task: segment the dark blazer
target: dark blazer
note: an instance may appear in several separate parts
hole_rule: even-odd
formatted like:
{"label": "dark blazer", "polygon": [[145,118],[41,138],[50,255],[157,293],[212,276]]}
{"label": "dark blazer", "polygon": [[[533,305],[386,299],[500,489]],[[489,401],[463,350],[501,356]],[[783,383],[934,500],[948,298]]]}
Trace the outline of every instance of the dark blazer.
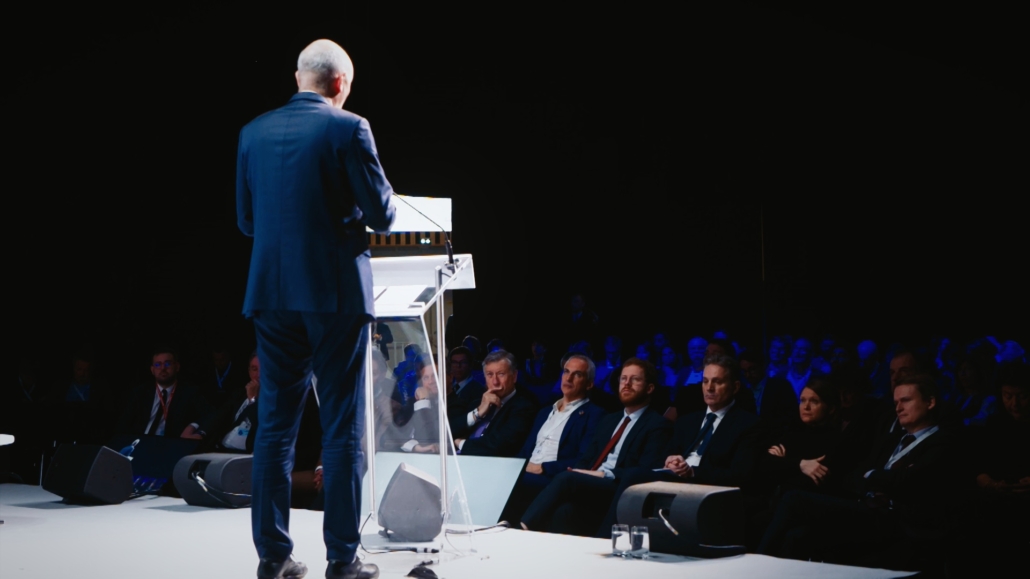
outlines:
{"label": "dark blazer", "polygon": [[485,385],[472,377],[469,382],[459,391],[455,394],[448,395],[447,400],[447,414],[449,423],[452,427],[452,431],[457,426],[467,425],[467,414],[479,404],[482,395],[485,391]]}
{"label": "dark blazer", "polygon": [[[662,466],[666,456],[663,451],[669,440],[672,433],[672,426],[669,421],[649,407],[644,412],[630,431],[620,450],[613,472],[617,480],[625,470],[638,467],[655,468]],[[590,443],[580,456],[575,468],[590,469],[613,435],[625,416],[624,412],[617,412],[606,415],[600,420]]]}
{"label": "dark blazer", "polygon": [[[529,433],[537,410],[537,404],[534,396],[523,389],[517,387],[514,396],[495,413],[481,438],[465,440],[460,454],[466,455],[515,457]],[[466,422],[452,424],[455,438],[466,438],[474,432],[476,427],[469,427]]]}
{"label": "dark blazer", "polygon": [[435,398],[429,398],[427,407],[414,411],[414,401],[411,406],[412,413],[409,419],[402,425],[390,424],[380,437],[377,450],[388,451],[399,451],[403,445],[414,439],[419,444],[427,445],[439,442],[439,410]]}
{"label": "dark blazer", "polygon": [[258,400],[247,406],[238,418],[236,415],[246,398],[246,388],[238,388],[232,392],[214,415],[206,431],[207,435],[201,447],[205,452],[209,450],[222,450],[221,441],[231,430],[238,427],[245,419],[250,421],[251,427],[245,445],[246,452],[252,453],[258,425]]}
{"label": "dark blazer", "polygon": [[[192,423],[197,423],[200,430],[207,432],[212,416],[212,409],[197,387],[188,382],[178,381],[171,399],[165,432],[165,436],[178,437],[186,427]],[[150,382],[135,389],[124,409],[117,430],[118,434],[140,435],[145,433],[152,412],[156,383]]]}
{"label": "dark blazer", "polygon": [[916,530],[942,532],[950,528],[954,518],[954,512],[945,507],[952,503],[970,487],[973,478],[962,457],[970,454],[962,451],[963,443],[959,430],[942,428],[923,440],[887,470],[885,466],[900,440],[900,436],[888,433],[880,439],[869,459],[852,474],[849,487],[859,498],[872,494],[879,497],[878,504],[886,505],[888,500],[904,526],[910,533]]}
{"label": "dark blazer", "polygon": [[[594,436],[594,432],[605,412],[600,408],[588,400],[573,412],[564,426],[559,440],[558,455],[555,461],[541,463],[545,475],[551,477],[573,466],[582,454],[586,451]],[[533,453],[540,430],[553,409],[551,405],[540,410],[537,415],[531,431],[517,457],[529,459]]]}
{"label": "dark blazer", "polygon": [[[719,423],[708,444],[698,466],[694,468],[694,477],[691,482],[714,485],[740,487],[749,482],[756,468],[760,438],[758,417],[734,405]],[[692,444],[697,440],[708,410],[689,414],[677,420],[673,436],[662,458],[674,455],[688,456],[692,449]]]}
{"label": "dark blazer", "polygon": [[370,262],[365,225],[376,231],[388,231],[396,212],[390,202],[392,189],[381,168],[370,128],[365,119],[329,105],[321,96],[310,92],[296,93],[285,106],[259,116],[242,129],[239,140],[237,170],[237,223],[243,233],[255,238],[243,311],[247,317],[260,310],[276,310],[374,315]]}

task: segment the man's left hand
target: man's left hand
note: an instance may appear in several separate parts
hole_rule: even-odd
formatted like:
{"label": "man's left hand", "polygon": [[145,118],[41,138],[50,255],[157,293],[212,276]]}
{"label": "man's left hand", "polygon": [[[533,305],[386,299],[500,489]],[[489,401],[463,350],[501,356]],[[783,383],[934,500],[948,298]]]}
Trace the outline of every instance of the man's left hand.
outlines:
{"label": "man's left hand", "polygon": [[199,440],[203,440],[203,435],[191,424],[184,429],[181,434],[181,438]]}

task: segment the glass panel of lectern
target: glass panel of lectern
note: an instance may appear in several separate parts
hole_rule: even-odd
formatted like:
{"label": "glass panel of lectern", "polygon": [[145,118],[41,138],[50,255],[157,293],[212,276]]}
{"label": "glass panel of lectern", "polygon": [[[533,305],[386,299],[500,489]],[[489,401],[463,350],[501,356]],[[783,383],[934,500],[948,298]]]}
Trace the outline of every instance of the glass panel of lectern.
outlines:
{"label": "glass panel of lectern", "polygon": [[367,551],[426,549],[466,554],[474,551],[470,531],[473,523],[447,420],[446,384],[445,313],[445,291],[476,287],[471,255],[454,255],[454,265],[441,255],[379,258],[372,259],[377,322],[369,350],[365,450],[368,461],[362,495],[362,545]]}

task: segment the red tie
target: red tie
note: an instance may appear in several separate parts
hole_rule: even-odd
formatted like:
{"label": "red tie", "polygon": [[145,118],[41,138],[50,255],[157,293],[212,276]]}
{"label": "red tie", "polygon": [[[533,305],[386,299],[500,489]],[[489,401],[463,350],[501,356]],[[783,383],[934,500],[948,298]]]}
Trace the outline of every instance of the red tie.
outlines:
{"label": "red tie", "polygon": [[630,417],[626,416],[624,420],[616,431],[594,463],[590,470],[596,470],[601,466],[617,444],[630,421]]}

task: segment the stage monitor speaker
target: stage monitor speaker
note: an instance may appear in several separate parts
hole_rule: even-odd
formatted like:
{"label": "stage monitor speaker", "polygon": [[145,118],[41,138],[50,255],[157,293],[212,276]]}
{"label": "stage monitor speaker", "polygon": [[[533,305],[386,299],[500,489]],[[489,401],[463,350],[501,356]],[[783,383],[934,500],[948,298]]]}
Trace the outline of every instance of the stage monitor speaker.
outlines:
{"label": "stage monitor speaker", "polygon": [[253,457],[249,455],[208,453],[185,456],[178,461],[173,471],[173,484],[180,495],[189,505],[222,508],[237,508],[250,506]]}
{"label": "stage monitor speaker", "polygon": [[378,511],[379,522],[392,541],[423,542],[433,541],[440,533],[442,528],[442,500],[440,487],[436,480],[427,474],[405,463],[401,463],[398,467],[387,486]]}
{"label": "stage monitor speaker", "polygon": [[133,476],[131,463],[128,458],[109,448],[98,445],[82,445],[62,444],[54,455],[42,486],[45,490],[60,496],[68,502],[86,504],[119,504],[130,498],[133,491]]}
{"label": "stage monitor speaker", "polygon": [[655,482],[631,486],[624,492],[617,506],[618,522],[634,526],[647,526],[650,534],[650,550],[655,552],[709,558],[737,555],[744,553],[745,519],[742,495],[738,488],[682,483]]}

